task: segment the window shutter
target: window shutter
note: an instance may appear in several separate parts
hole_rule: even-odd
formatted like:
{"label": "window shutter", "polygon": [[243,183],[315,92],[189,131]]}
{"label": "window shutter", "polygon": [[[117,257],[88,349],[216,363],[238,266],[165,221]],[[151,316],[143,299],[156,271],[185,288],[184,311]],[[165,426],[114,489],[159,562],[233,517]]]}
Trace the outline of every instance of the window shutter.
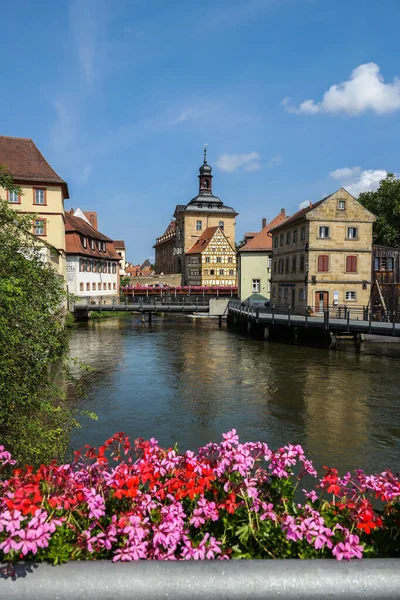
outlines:
{"label": "window shutter", "polygon": [[329,269],[329,256],[327,255],[319,255],[318,258],[318,271],[328,271]]}
{"label": "window shutter", "polygon": [[323,256],[321,255],[319,256],[318,257],[318,271],[323,271]]}
{"label": "window shutter", "polygon": [[330,270],[329,269],[329,259],[328,255],[324,255],[323,257],[324,261],[324,266],[323,270],[326,271]]}
{"label": "window shutter", "polygon": [[346,272],[350,272],[353,273],[357,272],[357,256],[347,256],[346,259]]}

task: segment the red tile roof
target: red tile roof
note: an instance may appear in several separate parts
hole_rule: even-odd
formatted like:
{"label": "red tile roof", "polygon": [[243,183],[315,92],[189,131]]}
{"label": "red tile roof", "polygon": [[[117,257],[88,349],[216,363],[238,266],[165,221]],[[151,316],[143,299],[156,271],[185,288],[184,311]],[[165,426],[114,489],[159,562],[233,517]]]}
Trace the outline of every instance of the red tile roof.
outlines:
{"label": "red tile roof", "polygon": [[185,254],[196,254],[200,253],[206,249],[211,241],[214,235],[219,228],[217,225],[213,227],[208,227],[198,239],[190,250]]}
{"label": "red tile roof", "polygon": [[272,237],[270,234],[270,230],[285,222],[289,220],[285,215],[284,212],[281,212],[269,223],[258,233],[252,238],[239,250],[240,252],[253,251],[263,251],[272,250]]}
{"label": "red tile roof", "polygon": [[26,182],[61,185],[63,189],[64,198],[69,198],[68,187],[65,181],[54,171],[38,149],[32,140],[28,138],[21,138],[4,136],[0,136],[0,163],[6,166],[16,182]]}
{"label": "red tile roof", "polygon": [[120,249],[125,249],[125,242],[122,240],[114,240],[114,247]]}
{"label": "red tile roof", "polygon": [[[119,261],[121,257],[117,253],[113,244],[112,240],[95,229],[85,221],[68,213],[65,214],[66,250],[66,254],[76,254],[105,259],[115,259]],[[91,249],[90,239],[99,240],[106,242],[106,252],[100,251],[95,243],[95,249]],[[87,246],[85,249],[81,241],[83,237],[87,237]]]}

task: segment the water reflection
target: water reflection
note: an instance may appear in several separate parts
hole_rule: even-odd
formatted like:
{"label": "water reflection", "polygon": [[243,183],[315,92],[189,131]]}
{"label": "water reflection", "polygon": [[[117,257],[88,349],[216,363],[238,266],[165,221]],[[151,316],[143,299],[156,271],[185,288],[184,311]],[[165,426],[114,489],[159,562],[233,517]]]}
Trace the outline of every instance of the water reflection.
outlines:
{"label": "water reflection", "polygon": [[97,413],[100,419],[96,422],[83,419],[83,428],[72,435],[71,446],[76,447],[86,443],[100,444],[115,431],[124,431],[132,437],[155,437],[168,447],[178,441],[181,448],[195,448],[212,440],[218,440],[223,432],[235,426],[243,439],[260,439],[275,447],[288,442],[301,443],[318,466],[328,463],[344,470],[357,467],[375,471],[387,467],[398,469],[400,464],[400,403],[397,392],[398,385],[397,368],[400,351],[399,347],[366,349],[359,355],[352,349],[340,352],[270,343],[244,338],[229,330],[219,329],[216,322],[204,319],[176,318],[156,319],[151,327],[141,324],[139,319],[128,317],[96,322],[81,326],[74,332],[71,342],[71,354],[96,368],[95,372],[81,374],[88,393],[88,399],[77,403],[81,407]]}

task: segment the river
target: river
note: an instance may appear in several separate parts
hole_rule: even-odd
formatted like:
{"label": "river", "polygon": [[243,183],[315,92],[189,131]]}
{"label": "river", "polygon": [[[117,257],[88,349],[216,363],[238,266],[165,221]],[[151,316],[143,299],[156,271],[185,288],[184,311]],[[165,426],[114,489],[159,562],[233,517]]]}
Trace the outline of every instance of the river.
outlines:
{"label": "river", "polygon": [[151,326],[141,323],[139,316],[122,317],[80,324],[71,336],[70,355],[93,367],[94,371],[77,373],[87,393],[87,398],[79,399],[70,391],[70,401],[77,407],[98,414],[97,422],[86,417],[81,418],[82,428],[73,432],[70,444],[73,450],[86,444],[99,445],[116,431],[123,431],[131,437],[155,438],[167,448],[178,442],[180,450],[195,449],[210,441],[220,441],[222,432],[236,428],[242,440],[261,440],[276,448],[289,442],[300,443],[319,469],[324,465],[335,466],[342,472],[357,468],[375,472],[388,468],[400,470],[400,345],[366,344],[358,354],[351,344],[339,351],[260,341],[244,337],[210,319],[182,317],[155,317]]}

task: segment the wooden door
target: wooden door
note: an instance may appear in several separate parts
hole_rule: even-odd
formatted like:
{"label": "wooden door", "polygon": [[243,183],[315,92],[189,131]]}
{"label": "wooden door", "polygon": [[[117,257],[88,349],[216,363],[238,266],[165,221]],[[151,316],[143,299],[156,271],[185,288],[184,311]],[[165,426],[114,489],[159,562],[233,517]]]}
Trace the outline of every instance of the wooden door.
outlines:
{"label": "wooden door", "polygon": [[318,291],[316,292],[315,293],[315,312],[319,312],[319,313],[323,312],[323,310],[328,308],[329,306],[329,293],[326,291]]}

